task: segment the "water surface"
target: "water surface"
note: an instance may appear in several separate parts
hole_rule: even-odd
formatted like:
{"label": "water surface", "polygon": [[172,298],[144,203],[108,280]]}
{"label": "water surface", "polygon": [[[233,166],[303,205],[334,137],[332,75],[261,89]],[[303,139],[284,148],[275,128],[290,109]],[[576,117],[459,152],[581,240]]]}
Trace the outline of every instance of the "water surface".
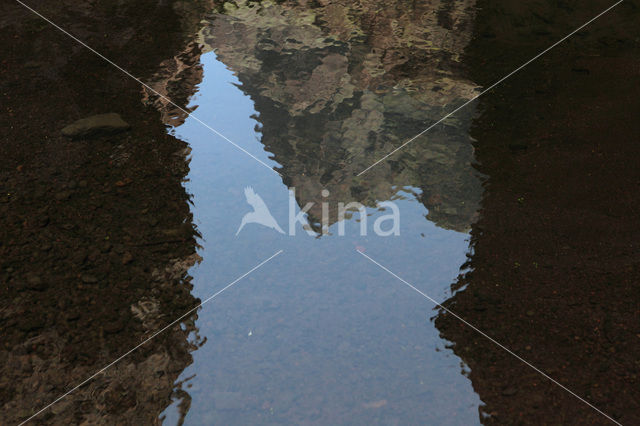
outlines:
{"label": "water surface", "polygon": [[[355,30],[347,36],[309,18],[309,11],[269,6],[259,10],[241,8],[211,17],[199,36],[205,52],[198,58],[203,70],[190,105],[196,116],[279,172],[281,176],[253,160],[190,117],[171,122],[171,132],[191,145],[190,173],[186,188],[192,195],[194,218],[200,232],[202,263],[192,269],[195,295],[203,300],[278,250],[285,252],[201,309],[197,323],[199,339],[207,339],[194,354],[194,363],[183,372],[181,386],[192,398],[189,410],[180,409],[178,400],[165,413],[169,425],[183,416],[187,424],[224,423],[408,423],[477,424],[480,401],[464,375],[465,366],[452,354],[432,324],[433,304],[355,252],[364,251],[438,301],[445,301],[469,250],[468,234],[480,197],[480,179],[473,167],[473,151],[468,133],[472,110],[415,142],[403,153],[358,178],[355,174],[468,98],[476,86],[452,73],[453,52],[422,50],[433,63],[394,74],[404,63],[379,67],[377,76],[370,71],[383,54]],[[261,196],[286,234],[251,223],[236,236],[243,215],[251,211],[243,193],[248,186]],[[400,210],[400,236],[377,236],[372,226],[375,220],[390,211],[379,211],[377,204],[392,200]],[[367,205],[367,235],[362,235],[358,215],[346,220],[344,236],[339,231],[336,203],[355,201]],[[295,187],[295,213],[308,202],[315,203],[307,217],[313,236],[299,223],[293,233],[288,226],[290,196]],[[329,203],[329,232],[321,235],[322,201]],[[393,40],[401,51],[406,40]]]}

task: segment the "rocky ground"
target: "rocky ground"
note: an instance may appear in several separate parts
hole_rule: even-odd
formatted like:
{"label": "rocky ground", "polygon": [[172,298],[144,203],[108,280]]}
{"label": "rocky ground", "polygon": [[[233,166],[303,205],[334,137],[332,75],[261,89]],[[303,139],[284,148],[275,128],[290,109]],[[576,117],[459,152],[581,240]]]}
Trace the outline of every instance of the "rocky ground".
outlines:
{"label": "rocky ground", "polygon": [[[185,270],[197,260],[195,237],[187,196],[181,183],[188,170],[184,142],[168,136],[157,111],[142,104],[142,87],[17,3],[7,2],[1,6],[0,31],[2,39],[0,94],[2,98],[0,149],[0,283],[0,324],[2,331],[0,354],[0,424],[17,424],[146,338],[150,333],[197,305]],[[177,328],[162,335],[37,418],[36,422],[50,424],[153,424],[174,395],[174,380],[191,361],[193,317],[185,319],[185,331]],[[183,32],[190,21],[175,13],[175,3],[154,1],[82,3],[32,1],[31,6],[137,76],[148,79],[162,61],[170,59],[184,47]],[[64,136],[60,130],[80,119],[103,113],[118,113],[131,127],[116,134],[105,132]]]}
{"label": "rocky ground", "polygon": [[[638,381],[640,353],[640,284],[640,270],[638,214],[640,210],[639,136],[640,91],[636,82],[640,73],[639,3],[627,1],[480,100],[481,115],[472,130],[481,171],[489,175],[479,221],[473,228],[472,270],[454,286],[461,289],[446,306],[621,423],[640,423],[640,395]],[[470,378],[484,403],[485,424],[612,424],[609,420],[449,315],[441,314],[436,322],[444,338],[452,342],[454,351],[471,367]],[[572,2],[544,2],[530,3],[485,0],[479,2],[476,35],[466,55],[471,78],[485,87],[612,4],[606,1]]]}

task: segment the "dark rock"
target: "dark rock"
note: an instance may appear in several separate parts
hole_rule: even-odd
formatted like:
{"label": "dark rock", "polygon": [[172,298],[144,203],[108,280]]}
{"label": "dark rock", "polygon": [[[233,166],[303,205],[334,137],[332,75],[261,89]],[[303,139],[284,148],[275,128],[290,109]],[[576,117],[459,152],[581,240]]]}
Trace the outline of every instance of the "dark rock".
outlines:
{"label": "dark rock", "polygon": [[590,73],[589,69],[584,68],[580,67],[573,67],[572,70],[573,72],[581,74],[590,74]]}
{"label": "dark rock", "polygon": [[17,326],[20,330],[26,332],[35,330],[43,328],[45,324],[44,318],[40,316],[35,315],[28,317],[24,317],[19,320]]}
{"label": "dark rock", "polygon": [[80,312],[78,311],[70,311],[67,313],[66,320],[69,321],[73,321],[78,320],[80,316]]}
{"label": "dark rock", "polygon": [[527,150],[528,146],[525,142],[517,141],[515,142],[513,142],[508,145],[510,150],[514,152]]}
{"label": "dark rock", "polygon": [[551,34],[551,32],[548,28],[544,27],[537,27],[532,30],[532,32],[533,34],[541,36],[547,35]]}
{"label": "dark rock", "polygon": [[81,265],[85,263],[87,259],[88,255],[85,251],[78,251],[73,254],[72,259],[73,263],[77,265]]}
{"label": "dark rock", "polygon": [[113,334],[121,331],[125,328],[126,322],[124,319],[117,319],[117,320],[109,322],[108,322],[103,326],[103,330],[107,333]]}
{"label": "dark rock", "polygon": [[503,396],[512,396],[516,394],[517,393],[517,389],[514,387],[508,387],[503,390],[502,393]]}
{"label": "dark rock", "polygon": [[122,264],[124,265],[128,264],[133,261],[133,255],[129,252],[125,252],[122,257]]}
{"label": "dark rock", "polygon": [[98,282],[97,276],[96,278],[95,276],[88,274],[82,274],[81,277],[82,282],[86,284],[93,284]]}
{"label": "dark rock", "polygon": [[68,199],[70,197],[71,193],[72,192],[68,191],[64,190],[66,191],[61,191],[55,194],[55,199],[59,201],[64,201]]}
{"label": "dark rock", "polygon": [[44,215],[45,216],[40,216],[37,220],[38,225],[41,227],[46,227],[49,223],[50,219],[48,216]]}
{"label": "dark rock", "polygon": [[41,291],[45,289],[46,289],[47,285],[46,284],[40,277],[33,273],[28,273],[25,278],[26,278],[27,286],[29,289]]}
{"label": "dark rock", "polygon": [[44,67],[46,65],[42,62],[36,61],[28,61],[24,63],[24,68],[29,69],[35,69]]}

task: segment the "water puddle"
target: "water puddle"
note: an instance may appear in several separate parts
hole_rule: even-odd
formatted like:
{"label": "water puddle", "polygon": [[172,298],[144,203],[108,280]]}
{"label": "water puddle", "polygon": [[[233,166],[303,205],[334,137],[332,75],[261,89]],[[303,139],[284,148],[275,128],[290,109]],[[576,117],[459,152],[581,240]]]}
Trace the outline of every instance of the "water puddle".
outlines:
{"label": "water puddle", "polygon": [[[204,300],[278,250],[285,252],[199,310],[195,340],[201,343],[179,381],[189,396],[178,400],[163,413],[169,425],[183,418],[189,423],[349,423],[356,422],[466,424],[478,423],[479,399],[464,374],[465,365],[449,350],[432,323],[435,305],[358,254],[357,250],[369,255],[438,301],[446,300],[469,250],[468,232],[481,196],[480,176],[473,170],[473,150],[468,132],[473,110],[440,125],[395,156],[359,176],[353,176],[472,96],[476,86],[456,75],[452,65],[459,45],[433,48],[433,41],[450,42],[443,27],[433,27],[443,33],[419,48],[428,64],[412,64],[400,53],[412,42],[410,35],[379,41],[366,40],[355,25],[348,34],[309,11],[269,4],[262,8],[243,7],[212,16],[198,36],[203,49],[193,75],[200,77],[189,105],[201,119],[278,173],[261,164],[216,135],[192,117],[164,113],[173,134],[190,144],[190,172],[185,187],[192,196],[194,219],[200,233],[202,262],[192,269],[195,296]],[[267,207],[270,217],[256,218],[272,227],[249,221],[241,227],[243,216],[256,209],[256,195]],[[340,221],[339,203],[359,203],[367,213],[350,212]],[[360,22],[345,10],[333,10],[348,22]],[[295,220],[304,208],[306,220]],[[397,43],[383,50],[376,45]]]}
{"label": "water puddle", "polygon": [[[634,80],[638,68],[637,11],[630,2],[581,4],[455,1],[401,2],[328,0],[215,2],[111,2],[11,3],[3,6],[1,78],[4,130],[0,151],[0,230],[1,424],[403,424],[560,424],[573,417],[589,423],[638,424],[637,234],[638,126]],[[131,74],[192,112],[193,116],[141,87]],[[430,298],[451,308],[458,316],[441,314]],[[467,105],[484,87],[492,90]],[[225,289],[201,308],[193,308]]]}

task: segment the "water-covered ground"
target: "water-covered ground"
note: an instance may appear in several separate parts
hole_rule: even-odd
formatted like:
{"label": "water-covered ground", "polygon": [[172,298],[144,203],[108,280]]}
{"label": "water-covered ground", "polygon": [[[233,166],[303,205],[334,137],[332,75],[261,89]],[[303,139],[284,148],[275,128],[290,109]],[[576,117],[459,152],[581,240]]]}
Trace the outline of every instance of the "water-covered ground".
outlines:
{"label": "water-covered ground", "polygon": [[[626,0],[486,94],[485,89],[613,4],[604,2],[524,4],[506,1],[377,2],[229,2],[205,0],[195,2],[7,3],[0,8],[2,124],[0,175],[1,382],[1,423],[83,424],[574,424],[637,423],[640,413],[637,379],[639,353],[638,222],[638,76],[640,65],[637,4]],[[77,120],[105,113],[118,113],[126,125],[104,116],[66,128]]]}

